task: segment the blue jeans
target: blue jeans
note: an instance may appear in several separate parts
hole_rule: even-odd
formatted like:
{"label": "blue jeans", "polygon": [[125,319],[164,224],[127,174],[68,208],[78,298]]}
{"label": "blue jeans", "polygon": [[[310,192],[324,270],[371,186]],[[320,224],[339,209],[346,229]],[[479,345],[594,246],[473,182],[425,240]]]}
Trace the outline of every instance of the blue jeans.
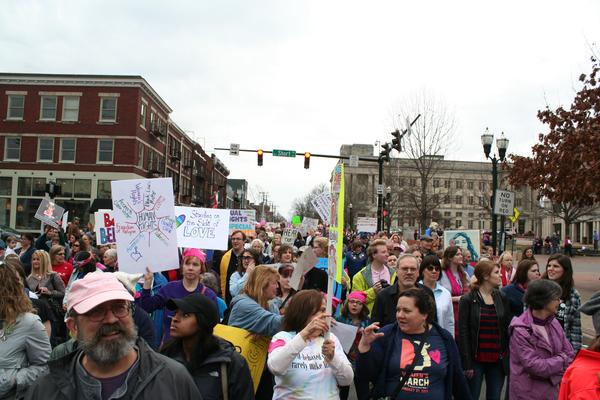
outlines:
{"label": "blue jeans", "polygon": [[486,400],[500,400],[502,390],[505,376],[501,360],[500,362],[494,363],[480,363],[474,360],[473,365],[474,374],[472,379],[468,379],[469,386],[473,399],[477,400],[480,396],[481,388],[484,376],[485,376],[486,386]]}

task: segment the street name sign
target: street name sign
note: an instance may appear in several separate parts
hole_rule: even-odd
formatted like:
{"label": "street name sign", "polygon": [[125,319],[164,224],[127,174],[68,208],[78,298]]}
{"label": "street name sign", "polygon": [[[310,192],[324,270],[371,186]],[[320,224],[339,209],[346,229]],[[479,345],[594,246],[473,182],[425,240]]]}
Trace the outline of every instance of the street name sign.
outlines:
{"label": "street name sign", "polygon": [[514,192],[507,191],[501,190],[496,190],[495,195],[494,214],[509,216],[513,216],[514,200],[515,196]]}
{"label": "street name sign", "polygon": [[296,157],[296,151],[292,150],[279,150],[275,149],[272,152],[273,157],[274,156],[285,157]]}

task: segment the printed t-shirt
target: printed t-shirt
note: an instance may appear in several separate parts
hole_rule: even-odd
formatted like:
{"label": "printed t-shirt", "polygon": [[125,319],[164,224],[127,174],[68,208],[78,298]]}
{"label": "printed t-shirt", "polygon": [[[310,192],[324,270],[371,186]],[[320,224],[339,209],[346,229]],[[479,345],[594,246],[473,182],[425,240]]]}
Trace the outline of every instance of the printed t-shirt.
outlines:
{"label": "printed t-shirt", "polygon": [[[309,342],[306,346],[293,360],[285,374],[281,376],[275,374],[274,400],[281,399],[291,400],[306,399],[318,400],[331,399],[339,399],[339,392],[335,377],[329,365],[324,360],[322,353],[323,336]],[[272,338],[269,348],[269,352],[286,345],[296,336],[296,332],[281,331]],[[335,343],[335,352],[343,355],[343,350],[339,341],[331,332],[330,337]]]}
{"label": "printed t-shirt", "polygon": [[[416,356],[416,363],[410,378],[405,383],[398,397],[404,400],[425,399],[444,399],[445,381],[448,364],[448,357],[443,339],[436,330],[432,329],[420,354]],[[391,395],[396,388],[406,368],[410,366],[415,357],[415,353],[424,335],[408,335],[398,330],[391,347],[392,351],[389,362],[386,380],[386,394]]]}

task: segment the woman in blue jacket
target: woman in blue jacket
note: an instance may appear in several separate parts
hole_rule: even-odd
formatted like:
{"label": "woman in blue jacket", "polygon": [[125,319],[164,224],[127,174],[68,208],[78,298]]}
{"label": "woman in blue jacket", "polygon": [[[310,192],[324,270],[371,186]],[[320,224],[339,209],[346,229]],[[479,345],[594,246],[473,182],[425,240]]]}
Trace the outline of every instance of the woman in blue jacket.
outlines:
{"label": "woman in blue jacket", "polygon": [[[363,399],[387,397],[394,399],[408,396],[412,399],[463,399],[468,400],[472,398],[463,372],[457,347],[451,334],[434,322],[435,306],[430,296],[422,289],[412,288],[400,293],[396,312],[397,322],[379,329],[377,322],[366,328],[358,345],[359,357],[357,361],[356,374],[362,382],[357,386],[358,398]],[[368,393],[369,382],[373,383],[373,393]]]}

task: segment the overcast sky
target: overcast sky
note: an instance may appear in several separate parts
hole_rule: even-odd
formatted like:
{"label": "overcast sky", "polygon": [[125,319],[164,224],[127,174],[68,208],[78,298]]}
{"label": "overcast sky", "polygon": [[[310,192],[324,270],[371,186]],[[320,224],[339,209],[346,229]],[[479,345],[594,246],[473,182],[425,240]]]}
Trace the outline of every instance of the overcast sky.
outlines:
{"label": "overcast sky", "polygon": [[[7,72],[99,74],[133,74],[143,76],[173,109],[172,119],[209,150],[238,142],[242,148],[287,149],[339,155],[340,145],[389,140],[396,108],[417,92],[428,91],[454,111],[457,124],[455,151],[447,157],[465,160],[484,160],[479,138],[487,126],[496,134],[503,130],[510,141],[509,152],[526,155],[543,128],[536,119],[537,110],[546,106],[570,105],[581,72],[589,72],[591,49],[600,37],[600,3],[596,1],[371,1],[198,1],[3,1],[0,10],[0,70]],[[266,190],[283,215],[288,214],[292,200],[328,178],[335,161],[312,158],[310,170],[303,169],[303,160],[265,157],[263,167],[257,167],[255,154],[245,153],[236,158],[217,150],[216,154],[230,168],[232,178],[246,178],[255,192]]]}

